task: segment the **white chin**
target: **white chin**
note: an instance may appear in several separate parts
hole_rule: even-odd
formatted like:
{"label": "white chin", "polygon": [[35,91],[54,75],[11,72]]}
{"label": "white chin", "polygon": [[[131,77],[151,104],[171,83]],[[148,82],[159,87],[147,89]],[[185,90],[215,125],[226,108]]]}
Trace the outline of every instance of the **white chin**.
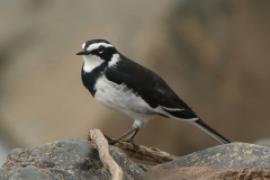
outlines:
{"label": "white chin", "polygon": [[101,65],[103,62],[104,61],[100,58],[96,56],[92,55],[84,55],[83,58],[84,62],[83,69],[85,72],[90,72],[94,69]]}

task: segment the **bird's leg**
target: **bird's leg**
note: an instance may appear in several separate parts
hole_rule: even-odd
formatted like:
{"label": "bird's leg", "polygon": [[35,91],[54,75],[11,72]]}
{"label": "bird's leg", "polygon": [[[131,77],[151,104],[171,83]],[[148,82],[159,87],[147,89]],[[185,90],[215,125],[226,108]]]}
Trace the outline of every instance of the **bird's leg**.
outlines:
{"label": "bird's leg", "polygon": [[132,126],[132,129],[129,130],[118,138],[116,139],[112,139],[107,137],[108,140],[111,145],[118,143],[118,142],[123,140],[127,142],[131,142],[132,143],[135,137],[140,129],[143,125],[145,123],[141,122],[143,121],[135,120]]}
{"label": "bird's leg", "polygon": [[127,138],[126,141],[129,142],[133,143],[133,141],[134,139],[141,127],[143,127],[144,123],[144,122],[139,120],[135,120],[132,126],[132,128],[134,131],[134,133],[129,137],[131,138]]}
{"label": "bird's leg", "polygon": [[126,140],[128,142],[133,142],[134,139],[138,132],[139,132],[140,128],[134,128],[135,131],[134,132],[131,137]]}
{"label": "bird's leg", "polygon": [[[132,133],[136,132],[135,133],[136,135],[137,131],[136,133],[137,129],[135,128],[133,128],[129,130],[125,133],[116,139],[110,139],[110,143],[111,145],[115,144],[124,139],[131,135]],[[134,134],[131,136],[133,137],[134,135]]]}

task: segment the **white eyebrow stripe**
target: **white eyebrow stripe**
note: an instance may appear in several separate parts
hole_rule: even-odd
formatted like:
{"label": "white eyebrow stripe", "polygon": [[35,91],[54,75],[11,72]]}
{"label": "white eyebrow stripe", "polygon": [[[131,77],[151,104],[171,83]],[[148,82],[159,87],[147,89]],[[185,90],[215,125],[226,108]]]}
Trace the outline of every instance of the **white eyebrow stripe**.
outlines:
{"label": "white eyebrow stripe", "polygon": [[101,46],[108,47],[112,47],[112,45],[107,43],[101,42],[103,43],[97,43],[91,44],[88,48],[87,46],[87,51],[91,51],[95,49],[97,49]]}
{"label": "white eyebrow stripe", "polygon": [[82,49],[84,49],[86,45],[86,43],[83,43],[82,45]]}

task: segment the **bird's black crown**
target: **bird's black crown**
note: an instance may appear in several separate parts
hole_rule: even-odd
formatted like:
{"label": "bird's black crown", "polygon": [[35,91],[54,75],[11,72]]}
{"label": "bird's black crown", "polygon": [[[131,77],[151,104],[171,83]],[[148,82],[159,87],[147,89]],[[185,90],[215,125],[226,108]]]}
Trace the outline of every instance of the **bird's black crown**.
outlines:
{"label": "bird's black crown", "polygon": [[111,44],[109,41],[102,39],[93,39],[86,41],[84,44],[84,49],[87,49],[90,45],[95,44],[103,43],[108,44],[112,45]]}
{"label": "bird's black crown", "polygon": [[103,59],[104,60],[109,61],[112,57],[113,54],[117,53],[117,51],[115,47],[108,41],[103,39],[91,39],[93,40],[89,40],[84,43],[83,43],[81,51],[76,54],[79,55],[94,55],[99,57]]}

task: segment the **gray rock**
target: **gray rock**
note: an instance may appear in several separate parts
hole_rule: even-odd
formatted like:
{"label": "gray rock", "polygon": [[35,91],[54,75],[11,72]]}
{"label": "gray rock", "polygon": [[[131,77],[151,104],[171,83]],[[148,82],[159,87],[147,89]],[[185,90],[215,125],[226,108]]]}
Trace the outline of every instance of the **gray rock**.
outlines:
{"label": "gray rock", "polygon": [[215,167],[240,168],[249,167],[266,168],[270,168],[270,148],[268,147],[257,145],[245,143],[233,143],[229,144],[221,145],[213,147],[200,151],[181,157],[180,157],[173,161],[162,165],[164,167],[169,167],[190,166],[201,166],[203,165]]}
{"label": "gray rock", "polygon": [[171,169],[160,169],[157,171],[149,171],[149,173],[146,173],[146,177],[143,179],[152,180],[179,180],[231,180],[255,180],[270,179],[270,170],[268,169],[252,168],[233,169],[227,168],[222,168],[203,166],[192,166],[188,167],[182,167]]}
{"label": "gray rock", "polygon": [[23,179],[34,180],[52,180],[56,180],[56,177],[55,179],[52,173],[51,173],[33,166],[28,166],[24,168],[19,168],[8,178],[11,180],[19,180]]}
{"label": "gray rock", "polygon": [[4,171],[3,169],[0,169],[0,180],[6,180],[9,179],[5,176]]}
{"label": "gray rock", "polygon": [[145,174],[146,179],[155,179],[158,177],[161,179],[174,179],[177,177],[181,177],[185,179],[226,179],[226,177],[236,177],[240,176],[253,177],[251,178],[258,176],[266,178],[270,178],[270,148],[265,146],[243,143],[232,143],[228,144],[216,146],[181,157],[178,158],[170,162],[159,165],[152,168]]}
{"label": "gray rock", "polygon": [[[178,158],[170,162],[152,167],[131,161],[122,151],[115,147],[110,146],[110,152],[114,158],[124,171],[125,179],[176,179],[178,176],[186,179],[197,179],[201,177],[205,179],[223,179],[229,177],[245,177],[249,178],[258,177],[270,178],[270,149],[269,147],[243,143],[233,143],[213,147]],[[63,140],[29,149],[13,149],[9,155],[8,159],[0,170],[0,180],[37,180],[42,179],[51,180],[66,179],[64,180],[87,179],[110,179],[110,174],[103,166],[96,151],[87,141],[81,140]]]}
{"label": "gray rock", "polygon": [[[110,179],[110,174],[103,166],[99,159],[98,153],[87,141],[81,140],[63,140],[30,149],[14,149],[9,155],[7,161],[0,172],[0,179],[9,179],[32,180],[45,179],[52,180],[63,179],[67,180],[84,179]],[[119,165],[124,169],[125,179],[141,179],[143,174],[149,168],[145,165],[135,163],[129,160],[123,152],[115,147],[110,147],[110,152]]]}
{"label": "gray rock", "polygon": [[270,138],[265,138],[257,140],[253,143],[256,144],[264,146],[270,147]]}

